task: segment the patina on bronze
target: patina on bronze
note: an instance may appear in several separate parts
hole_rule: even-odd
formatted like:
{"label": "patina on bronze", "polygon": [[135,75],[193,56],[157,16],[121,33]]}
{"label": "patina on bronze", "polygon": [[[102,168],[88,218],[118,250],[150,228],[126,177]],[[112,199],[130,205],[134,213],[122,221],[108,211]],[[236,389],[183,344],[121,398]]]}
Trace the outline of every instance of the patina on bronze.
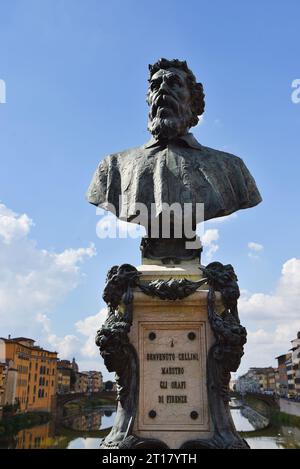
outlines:
{"label": "patina on bronze", "polygon": [[[151,226],[164,212],[164,205],[181,204],[183,219],[188,218],[193,228],[193,233],[187,237],[192,240],[197,223],[203,221],[202,214],[198,214],[196,208],[197,204],[204,204],[204,220],[228,215],[240,209],[252,207],[261,202],[261,197],[252,176],[241,158],[228,153],[207,147],[199,143],[189,131],[191,127],[196,125],[204,111],[205,104],[202,84],[196,82],[195,77],[184,61],[160,59],[156,64],[149,66],[150,74],[147,101],[150,106],[148,128],[152,135],[151,140],[142,146],[111,154],[101,161],[97,168],[87,193],[87,198],[90,203],[114,212],[117,217],[128,222],[138,222],[148,229],[148,238],[142,243],[143,256],[154,259],[174,258],[180,261],[199,256],[199,250],[186,250],[174,232],[175,220],[171,220],[170,243],[152,242]],[[147,208],[147,216],[140,215],[139,204],[144,204]],[[191,210],[185,213],[185,204],[191,204]],[[156,237],[161,240],[161,229]]]}

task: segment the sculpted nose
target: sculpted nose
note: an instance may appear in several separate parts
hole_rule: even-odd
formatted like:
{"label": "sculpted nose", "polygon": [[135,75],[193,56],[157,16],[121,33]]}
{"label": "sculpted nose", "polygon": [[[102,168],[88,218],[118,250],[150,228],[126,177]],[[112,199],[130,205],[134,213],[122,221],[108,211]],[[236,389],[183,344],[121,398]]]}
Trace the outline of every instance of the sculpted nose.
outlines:
{"label": "sculpted nose", "polygon": [[169,88],[167,83],[164,78],[162,82],[161,81],[160,89],[161,91],[165,91],[168,92],[169,90]]}

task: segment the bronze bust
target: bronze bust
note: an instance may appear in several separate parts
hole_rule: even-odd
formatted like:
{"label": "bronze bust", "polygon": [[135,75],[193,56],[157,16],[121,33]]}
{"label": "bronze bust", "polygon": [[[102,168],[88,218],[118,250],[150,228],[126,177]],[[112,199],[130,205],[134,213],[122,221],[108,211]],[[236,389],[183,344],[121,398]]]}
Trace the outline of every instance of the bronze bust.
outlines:
{"label": "bronze bust", "polygon": [[[188,216],[192,219],[193,226],[202,221],[231,214],[238,210],[255,206],[262,200],[254,179],[242,160],[237,156],[201,145],[188,130],[196,125],[205,108],[203,88],[201,83],[197,83],[194,75],[188,67],[185,61],[161,59],[153,65],[149,66],[150,74],[147,101],[150,106],[148,128],[152,135],[151,140],[145,145],[109,155],[101,161],[95,173],[87,194],[88,201],[95,205],[114,212],[117,217],[125,221],[139,223],[145,226],[151,239],[149,228],[154,219],[162,216],[165,204],[171,205],[175,203],[184,209],[185,204],[190,205],[191,209]],[[204,219],[199,219],[196,208],[197,204],[204,204]],[[148,210],[148,218],[140,215],[139,204],[143,204]],[[159,244],[163,252],[171,243],[166,241],[155,245],[155,252]],[[153,243],[148,255],[155,258]]]}

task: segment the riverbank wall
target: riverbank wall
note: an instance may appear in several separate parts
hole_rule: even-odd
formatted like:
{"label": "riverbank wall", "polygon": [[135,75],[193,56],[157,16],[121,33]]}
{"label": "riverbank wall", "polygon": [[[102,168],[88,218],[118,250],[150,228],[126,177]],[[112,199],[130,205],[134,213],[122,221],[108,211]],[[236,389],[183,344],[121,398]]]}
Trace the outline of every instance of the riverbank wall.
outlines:
{"label": "riverbank wall", "polygon": [[295,416],[300,418],[300,402],[296,402],[286,399],[282,399],[281,397],[280,402],[280,412],[282,412],[286,414]]}

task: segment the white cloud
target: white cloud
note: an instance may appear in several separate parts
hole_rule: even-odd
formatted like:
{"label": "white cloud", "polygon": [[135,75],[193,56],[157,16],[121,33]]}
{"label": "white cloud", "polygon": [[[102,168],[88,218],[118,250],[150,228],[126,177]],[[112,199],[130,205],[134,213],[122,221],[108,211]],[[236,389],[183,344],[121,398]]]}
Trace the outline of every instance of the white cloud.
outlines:
{"label": "white cloud", "polygon": [[97,314],[93,316],[89,316],[83,320],[78,321],[75,325],[77,331],[86,337],[85,341],[81,349],[82,355],[86,357],[97,357],[99,354],[98,348],[95,344],[95,340],[96,332],[100,329],[106,318],[107,314],[107,310],[103,307]]}
{"label": "white cloud", "polygon": [[77,273],[80,269],[78,265],[84,261],[86,257],[93,257],[96,253],[95,245],[92,242],[88,248],[71,249],[67,249],[59,254],[55,254],[55,261],[58,266],[64,271],[74,272]]}
{"label": "white cloud", "polygon": [[243,368],[253,366],[261,366],[276,365],[275,357],[288,351],[291,346],[290,341],[294,339],[297,333],[300,329],[300,259],[292,258],[284,263],[281,271],[281,275],[278,281],[274,292],[249,294],[251,293],[243,291],[239,303],[239,309],[242,322],[247,323],[248,327],[248,342],[245,348],[245,355]]}
{"label": "white cloud", "polygon": [[261,259],[260,258],[258,254],[263,251],[264,247],[263,245],[255,242],[249,242],[248,245],[249,250],[251,250],[248,253],[248,257],[256,261],[257,260]]}
{"label": "white cloud", "polygon": [[59,337],[54,334],[48,335],[48,341],[52,348],[56,350],[59,354],[59,359],[71,359],[78,351],[78,347],[80,343],[79,339],[74,335],[68,334],[63,337]]}
{"label": "white cloud", "polygon": [[236,213],[226,216],[212,219],[204,223],[198,224],[196,232],[199,237],[200,237],[202,244],[204,248],[203,253],[203,259],[204,263],[209,263],[213,258],[215,254],[219,249],[218,241],[220,237],[218,229],[212,228],[206,229],[206,226],[215,225],[220,225],[234,219],[238,217]]}
{"label": "white cloud", "polygon": [[0,313],[1,333],[23,334],[28,333],[34,333],[34,328],[37,324],[37,314],[45,315],[51,312],[79,283],[82,275],[79,265],[96,254],[95,248],[91,243],[90,247],[75,249],[67,249],[59,253],[53,252],[38,248],[35,241],[28,236],[32,222],[27,215],[19,216],[1,204],[1,214],[2,214],[0,242]]}
{"label": "white cloud", "polygon": [[52,325],[51,321],[46,314],[38,313],[36,317],[37,322],[40,323],[43,332],[44,332],[46,341],[52,349],[59,353],[59,359],[71,359],[77,353],[80,346],[80,340],[74,335],[68,334],[63,337],[58,336],[52,332]]}
{"label": "white cloud", "polygon": [[26,237],[29,232],[31,227],[33,224],[32,220],[25,214],[19,215],[8,208],[4,204],[0,204],[0,238],[5,244],[9,244],[19,239]]}
{"label": "white cloud", "polygon": [[300,259],[292,258],[284,263],[282,269],[280,278],[275,289],[274,293],[256,293],[252,294],[246,293],[240,298],[240,309],[244,315],[249,319],[257,321],[268,322],[276,320],[285,322],[289,320],[293,320],[300,319]]}
{"label": "white cloud", "polygon": [[205,259],[209,262],[211,261],[215,253],[216,253],[219,248],[218,244],[215,242],[219,240],[219,233],[218,229],[209,229],[204,232],[204,233],[201,239],[204,249],[204,253]]}
{"label": "white cloud", "polygon": [[86,318],[75,323],[76,330],[84,337],[80,338],[81,344],[80,352],[81,356],[78,362],[81,370],[91,370],[93,369],[101,371],[105,380],[114,380],[114,374],[107,371],[102,358],[99,353],[99,350],[95,343],[96,332],[101,328],[107,316],[107,312],[106,308],[102,308],[96,315],[86,317]]}
{"label": "white cloud", "polygon": [[249,331],[248,336],[248,340],[254,345],[261,344],[265,344],[268,339],[270,338],[270,334],[269,334],[263,329],[259,329],[254,332]]}
{"label": "white cloud", "polygon": [[219,233],[217,229],[210,229],[206,231],[205,232],[202,239],[203,244],[206,246],[210,245],[213,242],[218,240],[219,238]]}
{"label": "white cloud", "polygon": [[96,250],[93,243],[86,247],[68,248],[60,252],[39,249],[36,242],[30,236],[30,229],[33,224],[32,220],[25,214],[19,215],[1,204],[0,209],[0,313],[1,335],[28,335],[36,339],[41,346],[58,352],[60,358],[72,359],[73,355],[77,359],[82,369],[100,369],[107,379],[113,377],[106,370],[95,343],[95,334],[105,320],[106,311],[102,310],[97,314],[77,322],[75,326],[75,333],[68,333],[64,335],[59,333],[59,326],[55,320],[51,321],[51,314],[54,308],[66,298],[70,292],[78,286],[82,277],[82,263],[96,255]]}
{"label": "white cloud", "polygon": [[249,242],[248,244],[248,248],[253,251],[258,252],[262,251],[264,249],[263,245],[260,244],[255,242]]}

